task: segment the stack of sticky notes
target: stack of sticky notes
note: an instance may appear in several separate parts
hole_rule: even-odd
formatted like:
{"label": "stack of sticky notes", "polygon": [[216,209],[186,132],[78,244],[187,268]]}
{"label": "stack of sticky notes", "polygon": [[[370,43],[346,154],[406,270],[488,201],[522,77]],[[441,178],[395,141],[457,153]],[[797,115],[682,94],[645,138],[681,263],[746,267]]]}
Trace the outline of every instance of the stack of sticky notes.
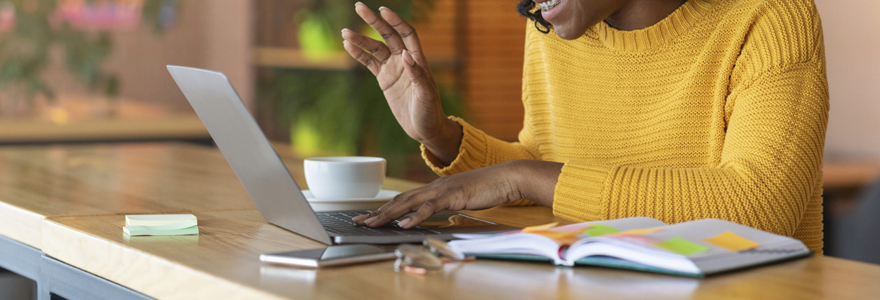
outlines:
{"label": "stack of sticky notes", "polygon": [[126,215],[126,226],[122,228],[124,233],[130,236],[147,236],[151,235],[156,236],[183,235],[199,235],[197,219],[193,214],[155,214],[153,215]]}

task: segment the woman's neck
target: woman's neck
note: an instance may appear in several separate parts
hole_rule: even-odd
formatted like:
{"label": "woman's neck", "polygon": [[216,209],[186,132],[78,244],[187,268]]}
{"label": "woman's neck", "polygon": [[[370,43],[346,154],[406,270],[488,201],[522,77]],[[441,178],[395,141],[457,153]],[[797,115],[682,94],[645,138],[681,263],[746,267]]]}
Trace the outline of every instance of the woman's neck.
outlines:
{"label": "woman's neck", "polygon": [[661,21],[684,4],[688,0],[623,0],[620,8],[611,15],[605,19],[605,22],[616,29],[628,31],[641,29],[649,27]]}

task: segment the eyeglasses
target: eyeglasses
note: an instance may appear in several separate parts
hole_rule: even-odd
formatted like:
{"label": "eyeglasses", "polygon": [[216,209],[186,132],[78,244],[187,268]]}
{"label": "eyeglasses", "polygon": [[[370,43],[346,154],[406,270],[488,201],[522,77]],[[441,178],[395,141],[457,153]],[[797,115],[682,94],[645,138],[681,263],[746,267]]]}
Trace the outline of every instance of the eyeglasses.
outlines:
{"label": "eyeglasses", "polygon": [[427,273],[428,271],[441,269],[444,263],[444,259],[448,261],[466,261],[473,260],[473,256],[469,258],[455,251],[444,241],[436,238],[426,238],[423,242],[422,246],[418,245],[404,244],[397,247],[395,253],[398,257],[394,265],[395,272],[405,271],[404,272],[422,275]]}

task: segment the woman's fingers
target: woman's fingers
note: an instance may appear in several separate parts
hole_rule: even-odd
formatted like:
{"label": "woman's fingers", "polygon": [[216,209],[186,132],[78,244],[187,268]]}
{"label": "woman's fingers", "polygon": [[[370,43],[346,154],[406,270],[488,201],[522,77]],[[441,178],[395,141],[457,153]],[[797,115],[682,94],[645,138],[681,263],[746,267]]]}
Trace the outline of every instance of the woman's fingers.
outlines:
{"label": "woman's fingers", "polygon": [[405,48],[405,46],[399,34],[386,21],[375,14],[371,9],[361,2],[355,4],[356,12],[364,21],[381,35],[385,41],[391,53],[398,54]]}
{"label": "woman's fingers", "polygon": [[395,205],[396,203],[400,202],[404,199],[408,199],[412,195],[418,193],[425,188],[425,186],[417,188],[399,194],[394,197],[389,201],[374,211],[368,214],[356,216],[351,219],[357,224],[361,226],[366,225],[365,221],[371,218],[379,215],[382,211],[386,210],[390,207]]}
{"label": "woman's fingers", "polygon": [[380,9],[380,13],[383,19],[395,30],[402,40],[406,48],[413,56],[418,64],[425,66],[427,66],[425,57],[422,51],[421,45],[417,34],[414,28],[400,17],[400,16],[388,8],[382,7]]}
{"label": "woman's fingers", "polygon": [[374,76],[378,76],[380,72],[381,68],[380,64],[376,58],[359,47],[347,40],[343,41],[343,45],[346,51],[355,59],[365,66],[372,72]]}
{"label": "woman's fingers", "polygon": [[379,61],[380,65],[385,63],[390,58],[391,54],[389,48],[383,43],[368,37],[364,36],[346,28],[342,30],[342,37],[346,40],[370,54]]}
{"label": "woman's fingers", "polygon": [[411,228],[419,224],[435,213],[447,209],[449,205],[444,205],[444,201],[440,199],[433,199],[426,201],[412,214],[407,218],[399,222],[397,225],[405,229]]}
{"label": "woman's fingers", "polygon": [[373,227],[381,226],[402,216],[415,211],[427,200],[431,199],[436,195],[436,191],[433,189],[422,190],[404,195],[403,193],[382,207],[375,216],[370,217],[364,221],[366,226]]}

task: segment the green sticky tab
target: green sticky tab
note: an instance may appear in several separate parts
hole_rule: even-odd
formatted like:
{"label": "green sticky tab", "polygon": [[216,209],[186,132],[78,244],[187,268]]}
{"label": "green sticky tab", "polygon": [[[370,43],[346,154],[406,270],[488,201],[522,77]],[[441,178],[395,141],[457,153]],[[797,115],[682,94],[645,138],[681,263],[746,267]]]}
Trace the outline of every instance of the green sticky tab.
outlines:
{"label": "green sticky tab", "polygon": [[584,229],[583,232],[592,236],[599,236],[607,234],[617,233],[620,231],[610,226],[599,224],[589,224],[593,227],[586,229]]}
{"label": "green sticky tab", "polygon": [[679,237],[678,237],[662,242],[661,242],[654,245],[675,253],[687,256],[704,252],[708,251],[710,249],[708,247],[701,245]]}

